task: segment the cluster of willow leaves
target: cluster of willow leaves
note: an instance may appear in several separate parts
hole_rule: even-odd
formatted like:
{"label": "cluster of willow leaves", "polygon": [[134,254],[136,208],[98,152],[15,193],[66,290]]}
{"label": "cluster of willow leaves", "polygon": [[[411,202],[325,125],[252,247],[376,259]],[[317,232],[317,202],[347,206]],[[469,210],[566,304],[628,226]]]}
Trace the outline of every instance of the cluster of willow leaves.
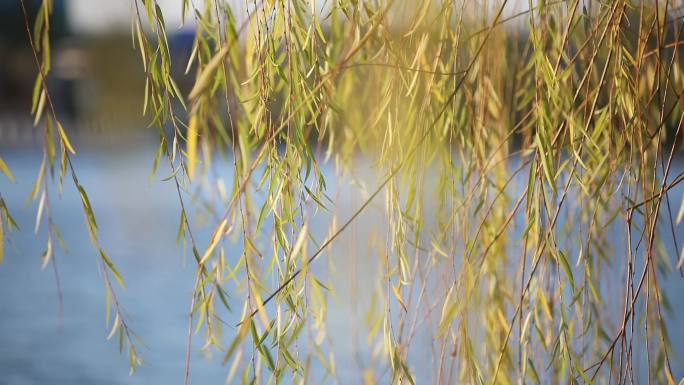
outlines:
{"label": "cluster of willow leaves", "polygon": [[[684,80],[679,45],[683,24],[680,1],[575,0],[522,2],[497,1],[321,0],[250,0],[240,6],[230,0],[178,1],[185,19],[196,23],[195,38],[185,75],[195,86],[183,91],[174,76],[163,11],[154,0],[132,0],[132,40],[146,77],[142,110],[160,136],[154,169],[177,189],[180,214],[178,237],[194,255],[197,282],[189,304],[188,339],[204,338],[205,348],[223,356],[229,383],[336,383],[339,369],[330,341],[342,337],[326,327],[336,289],[315,266],[332,257],[338,239],[371,204],[383,210],[381,238],[356,259],[370,258],[378,266],[373,293],[370,308],[359,310],[362,359],[354,366],[360,382],[373,383],[498,384],[586,383],[590,384],[677,383],[673,369],[684,358],[674,355],[666,324],[669,303],[659,283],[667,276],[682,274],[677,239],[663,241],[684,216],[668,192],[684,178],[670,171],[682,138]],[[44,157],[30,198],[38,201],[37,222],[49,227],[44,257],[46,266],[59,250],[60,231],[53,224],[50,207],[66,182],[79,190],[94,252],[102,267],[110,337],[130,359],[131,370],[143,362],[138,339],[117,296],[125,281],[99,242],[97,219],[71,158],[78,156],[53,106],[46,80],[50,70],[50,0],[44,0],[38,16],[24,14],[37,69],[32,113],[44,130]],[[340,174],[353,169],[361,156],[377,175],[372,184],[367,184],[355,209],[338,213],[320,167],[331,163]],[[201,192],[217,189],[215,167],[230,165],[233,181],[208,205]],[[15,228],[11,208],[1,200],[0,240]],[[335,212],[322,236],[315,233],[309,223],[321,213]],[[195,211],[208,211],[208,226],[191,222]],[[207,232],[209,242],[196,242],[196,233]],[[222,314],[233,314],[238,324],[223,321]],[[12,180],[12,172],[0,161],[2,172]],[[188,357],[184,381],[192,378]],[[228,305],[237,298],[241,308]]]}

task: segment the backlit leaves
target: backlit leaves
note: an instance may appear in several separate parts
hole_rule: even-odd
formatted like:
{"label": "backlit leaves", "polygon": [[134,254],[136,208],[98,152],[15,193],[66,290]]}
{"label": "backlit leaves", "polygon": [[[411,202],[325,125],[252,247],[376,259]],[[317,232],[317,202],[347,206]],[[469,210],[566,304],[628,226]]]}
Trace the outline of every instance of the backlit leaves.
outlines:
{"label": "backlit leaves", "polygon": [[[205,351],[222,350],[230,378],[248,383],[310,383],[318,374],[339,381],[332,344],[340,333],[329,329],[328,298],[346,294],[362,303],[354,309],[353,329],[366,331],[355,350],[364,359],[363,378],[370,383],[601,383],[627,378],[640,364],[632,351],[644,349],[651,368],[649,382],[672,383],[663,311],[668,304],[659,285],[660,277],[684,260],[667,254],[661,235],[669,190],[684,179],[671,171],[671,156],[681,141],[681,133],[672,135],[683,115],[674,4],[614,2],[597,5],[576,0],[530,3],[531,9],[511,15],[508,2],[427,1],[420,4],[392,1],[248,1],[244,10],[225,0],[178,1],[184,18],[195,20],[193,48],[183,61],[187,83],[176,77],[164,11],[155,0],[135,0],[132,42],[139,51],[145,76],[143,111],[160,134],[153,170],[168,162],[162,182],[174,184],[181,212],[176,238],[193,253],[197,279],[190,301],[188,335],[203,333]],[[108,317],[115,312],[107,338],[119,337],[120,349],[128,348],[132,367],[139,362],[132,336],[109,279],[124,281],[98,240],[98,226],[90,199],[74,172],[71,157],[77,153],[53,109],[44,77],[49,71],[49,1],[44,1],[32,33],[39,75],[33,90],[32,109],[36,124],[45,121],[44,158],[28,200],[38,199],[38,224],[50,217],[49,181],[59,163],[59,187],[69,172],[80,198],[92,242],[97,248],[105,282]],[[364,270],[347,289],[327,281],[324,267]],[[352,182],[347,190],[327,191],[326,176]],[[359,243],[358,232],[369,239],[366,253],[344,245]],[[11,180],[15,178],[0,158],[0,171]],[[5,208],[0,244],[10,221]],[[381,218],[377,223],[362,215],[371,211]],[[352,209],[342,203],[352,194]],[[48,247],[55,233],[51,222]],[[681,222],[683,208],[672,222]]]}

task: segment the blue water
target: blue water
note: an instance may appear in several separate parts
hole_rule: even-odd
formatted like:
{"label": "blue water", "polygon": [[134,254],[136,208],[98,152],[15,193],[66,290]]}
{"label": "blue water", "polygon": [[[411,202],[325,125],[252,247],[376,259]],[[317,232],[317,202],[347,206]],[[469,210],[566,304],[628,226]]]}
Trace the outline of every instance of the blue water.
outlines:
{"label": "blue water", "polygon": [[[65,240],[67,251],[55,249],[63,297],[63,318],[60,318],[55,279],[51,264],[41,271],[41,256],[45,248],[46,233],[44,223],[37,235],[33,233],[37,203],[25,204],[43,155],[36,148],[4,149],[2,155],[16,177],[16,183],[10,184],[4,177],[0,178],[0,191],[22,231],[10,233],[4,262],[0,267],[0,384],[182,384],[186,354],[188,315],[196,267],[183,246],[175,243],[180,213],[177,193],[173,183],[159,181],[169,174],[168,166],[161,162],[156,180],[150,180],[150,172],[156,148],[151,144],[124,151],[111,151],[106,148],[81,146],[73,161],[80,181],[87,191],[98,222],[100,242],[124,278],[126,290],[118,289],[118,295],[128,314],[130,327],[141,337],[146,346],[139,350],[145,363],[130,377],[127,356],[119,354],[117,341],[106,341],[104,284],[98,269],[98,255],[89,241],[80,199],[70,180],[66,180],[63,194],[58,198],[54,187],[51,191],[53,216]],[[200,351],[204,341],[201,333],[193,337],[190,384],[224,384],[229,370],[222,362],[222,353],[207,354]],[[349,330],[350,301],[343,293],[331,309],[328,327],[332,330]],[[345,338],[336,342],[337,365],[351,366],[351,342]],[[206,245],[213,223],[199,217],[193,219],[199,245]],[[377,207],[372,206],[355,227],[364,234],[379,218]],[[365,249],[365,241],[357,244],[344,235],[337,243],[345,246],[342,260],[347,257],[346,251]],[[329,218],[322,214],[311,223],[320,237],[325,236]],[[243,293],[231,293],[237,313],[226,319],[230,323],[237,320],[244,298]],[[343,262],[338,270],[338,286],[348,286],[349,266]],[[353,199],[347,193],[336,197],[339,207],[347,207]],[[235,332],[231,326],[225,326],[226,345]],[[362,279],[361,290],[373,289],[370,279]],[[230,183],[230,164],[226,164],[226,183]],[[327,264],[323,262],[317,271],[327,270]],[[339,379],[350,378],[342,372]],[[372,272],[364,270],[368,278]],[[239,253],[237,245],[232,251]]]}
{"label": "blue water", "polygon": [[[60,314],[52,265],[41,271],[41,257],[45,244],[44,224],[37,235],[33,234],[36,202],[24,206],[42,156],[35,148],[3,149],[2,155],[18,179],[13,185],[0,176],[0,191],[23,231],[10,233],[4,263],[0,267],[0,384],[182,384],[186,348],[187,318],[195,272],[193,263],[186,259],[183,247],[175,242],[179,216],[178,200],[174,184],[158,180],[169,173],[162,163],[156,180],[150,181],[149,174],[155,148],[151,145],[115,152],[102,147],[84,147],[74,159],[80,181],[88,191],[99,225],[101,242],[125,279],[127,290],[117,290],[129,316],[130,325],[142,338],[146,345],[140,352],[146,363],[129,377],[127,357],[119,354],[117,343],[106,339],[104,286],[98,268],[98,258],[88,238],[80,201],[70,181],[66,181],[64,195],[57,200],[56,189],[52,189],[53,215],[64,236],[68,251],[57,250],[56,255],[63,296],[63,318]],[[355,336],[349,325],[353,318],[362,318],[369,296],[345,297],[345,293],[364,293],[375,289],[373,268],[356,267],[368,245],[371,229],[384,222],[381,200],[359,218],[359,223],[336,242],[339,246],[330,258],[339,261],[329,274],[342,296],[331,300],[328,328],[338,336],[334,342],[340,383],[358,383],[362,379],[352,352],[357,338],[364,347],[365,336]],[[662,283],[675,314],[667,320],[674,348],[672,357],[676,378],[684,376],[684,295],[684,280],[673,275]],[[224,384],[229,367],[221,365],[222,354],[209,355],[201,353],[202,335],[194,337],[190,384]],[[419,335],[409,356],[420,357],[411,363],[416,380],[432,378],[430,359],[423,352],[430,350],[430,341]],[[329,178],[328,183],[342,220],[363,200],[340,188],[342,183]],[[676,188],[672,195],[673,207],[677,210],[684,188]],[[327,229],[328,216],[318,218],[321,230]],[[320,274],[326,274],[329,262],[319,261]],[[679,160],[673,173],[684,169],[684,160]],[[370,177],[367,189],[373,189],[377,181]],[[684,241],[684,226],[677,229],[680,238]],[[360,314],[354,315],[352,309],[359,309]],[[329,168],[325,173],[335,176]]]}
{"label": "blue water", "polygon": [[[55,281],[51,265],[41,271],[41,255],[45,245],[44,230],[34,236],[35,203],[25,209],[23,204],[39,166],[40,154],[30,150],[5,155],[18,181],[13,186],[2,182],[2,194],[23,231],[11,233],[4,262],[0,271],[0,384],[158,384],[179,383],[183,372],[185,356],[185,332],[193,280],[193,265],[184,262],[182,247],[176,245],[173,228],[177,227],[179,215],[175,192],[170,183],[148,182],[149,168],[135,166],[141,164],[151,164],[151,152],[111,153],[83,153],[75,158],[79,177],[89,193],[101,232],[101,242],[125,278],[127,290],[120,290],[120,299],[130,314],[132,328],[142,336],[149,348],[141,351],[146,363],[134,376],[129,377],[127,359],[119,354],[117,343],[106,340],[104,287],[98,268],[96,255],[88,239],[80,202],[68,180],[63,197],[53,204],[53,215],[64,236],[68,251],[57,251],[57,261],[63,294],[64,317],[60,321]],[[225,367],[195,355],[193,362],[193,379],[198,383],[222,383]]]}

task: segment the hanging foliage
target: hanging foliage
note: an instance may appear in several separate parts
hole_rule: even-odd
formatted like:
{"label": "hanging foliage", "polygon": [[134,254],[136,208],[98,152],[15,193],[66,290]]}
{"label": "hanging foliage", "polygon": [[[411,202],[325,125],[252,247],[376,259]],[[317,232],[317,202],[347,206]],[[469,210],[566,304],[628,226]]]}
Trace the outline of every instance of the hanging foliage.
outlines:
{"label": "hanging foliage", "polygon": [[[336,242],[370,206],[381,210],[383,218],[364,257],[374,266],[374,292],[352,294],[370,298],[355,327],[365,334],[360,375],[365,383],[421,384],[633,383],[634,371],[646,364],[649,383],[674,384],[670,343],[664,321],[668,301],[658,281],[681,268],[684,261],[662,239],[684,216],[667,193],[684,179],[670,170],[681,140],[683,76],[679,47],[681,30],[680,3],[582,0],[528,2],[526,11],[507,1],[312,0],[178,1],[184,21],[194,26],[194,40],[183,78],[193,86],[181,88],[162,8],[153,0],[132,0],[132,34],[145,76],[143,113],[160,133],[154,169],[177,188],[180,223],[178,237],[194,255],[196,278],[190,306],[188,340],[201,333],[206,349],[222,353],[230,381],[259,384],[337,382],[337,366],[331,345],[336,333],[328,328],[328,310],[337,291],[317,265],[354,263],[355,259]],[[53,107],[45,79],[50,69],[50,0],[45,0],[31,28],[25,11],[26,26],[37,70],[32,109],[36,124],[44,125],[43,159],[30,200],[39,200],[36,224],[48,226],[44,264],[54,261],[53,241],[61,239],[50,211],[53,185],[61,190],[67,175],[79,192],[89,232],[104,278],[110,334],[129,355],[132,371],[141,361],[134,332],[130,329],[115,290],[125,282],[99,242],[95,212],[70,160],[78,154]],[[331,164],[339,175],[354,171],[361,157],[377,176],[372,185],[363,184],[361,202],[348,212],[339,212],[322,168]],[[17,227],[0,197],[0,263],[7,232]],[[233,184],[226,188],[218,168],[229,166]],[[208,227],[192,222],[198,211],[207,213]],[[0,171],[11,180],[15,177],[0,158]],[[234,314],[237,324],[224,322],[220,314]],[[184,380],[190,379],[190,340]]]}

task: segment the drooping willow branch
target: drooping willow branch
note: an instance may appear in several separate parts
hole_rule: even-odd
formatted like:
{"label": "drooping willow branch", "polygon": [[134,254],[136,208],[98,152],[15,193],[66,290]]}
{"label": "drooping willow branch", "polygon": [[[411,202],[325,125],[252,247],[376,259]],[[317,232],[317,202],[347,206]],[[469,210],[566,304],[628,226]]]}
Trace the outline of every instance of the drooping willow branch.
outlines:
{"label": "drooping willow branch", "polygon": [[[228,383],[239,375],[244,382],[310,383],[316,376],[344,383],[334,363],[336,330],[330,331],[329,299],[345,289],[311,265],[329,251],[328,266],[346,262],[334,254],[356,255],[358,250],[332,247],[344,234],[360,245],[355,229],[372,226],[364,268],[369,290],[353,300],[352,328],[355,360],[365,383],[566,383],[638,383],[641,377],[660,383],[674,383],[664,310],[666,296],[659,283],[684,260],[669,255],[662,226],[669,225],[676,250],[676,225],[667,191],[682,181],[681,174],[671,179],[673,158],[681,140],[683,74],[679,56],[681,18],[675,15],[677,3],[562,1],[528,3],[528,10],[512,11],[509,2],[429,1],[420,3],[385,1],[248,0],[241,15],[236,4],[220,0],[180,1],[183,17],[193,17],[194,39],[186,68],[188,84],[180,82],[161,6],[154,0],[134,1],[133,36],[145,70],[143,111],[160,133],[155,167],[165,157],[180,206],[179,240],[188,245],[197,267],[188,317],[184,382],[189,383],[193,334],[204,331],[205,349],[221,351],[230,367]],[[364,160],[380,171],[365,199],[349,214],[337,213],[324,170],[326,166],[364,189],[368,183],[354,174]],[[71,164],[68,137],[57,123],[64,174],[68,165],[78,191],[82,190]],[[46,121],[57,121],[45,85],[38,82],[36,121],[46,103],[53,113]],[[385,197],[378,224],[359,223],[360,216]],[[83,190],[83,202],[93,241],[100,250],[90,204]],[[328,237],[316,240],[325,229],[312,225],[316,220],[329,222]],[[202,221],[209,222],[205,247],[199,246]],[[647,372],[641,375],[636,351],[643,351]],[[118,276],[103,252],[102,269]],[[49,140],[44,151],[51,166]],[[526,27],[514,27],[526,15]],[[338,215],[348,218],[337,227]],[[3,161],[0,170],[11,175]]]}

